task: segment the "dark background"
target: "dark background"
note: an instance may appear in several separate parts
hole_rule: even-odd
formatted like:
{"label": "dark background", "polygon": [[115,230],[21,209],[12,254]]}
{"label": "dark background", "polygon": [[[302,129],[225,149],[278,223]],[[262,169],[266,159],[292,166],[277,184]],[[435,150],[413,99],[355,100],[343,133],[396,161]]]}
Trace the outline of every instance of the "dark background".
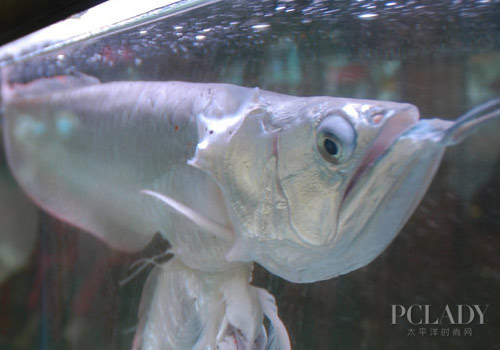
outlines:
{"label": "dark background", "polygon": [[0,3],[0,45],[11,41],[63,19],[74,14],[85,10],[105,1],[101,0],[2,0]]}

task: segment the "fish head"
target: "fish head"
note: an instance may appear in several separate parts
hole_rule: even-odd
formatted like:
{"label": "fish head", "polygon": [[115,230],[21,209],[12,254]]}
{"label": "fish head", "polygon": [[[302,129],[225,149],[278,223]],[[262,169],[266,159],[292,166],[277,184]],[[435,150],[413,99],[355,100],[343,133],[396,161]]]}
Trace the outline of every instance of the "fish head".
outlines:
{"label": "fish head", "polygon": [[430,137],[428,128],[417,128],[419,115],[417,108],[413,105],[390,102],[321,97],[293,98],[270,94],[266,106],[252,110],[230,140],[225,156],[221,182],[228,209],[236,234],[236,241],[227,256],[228,260],[254,260],[273,273],[293,282],[310,282],[330,278],[365,265],[377,256],[388,246],[412,213],[428,186],[439,163],[444,147]]}

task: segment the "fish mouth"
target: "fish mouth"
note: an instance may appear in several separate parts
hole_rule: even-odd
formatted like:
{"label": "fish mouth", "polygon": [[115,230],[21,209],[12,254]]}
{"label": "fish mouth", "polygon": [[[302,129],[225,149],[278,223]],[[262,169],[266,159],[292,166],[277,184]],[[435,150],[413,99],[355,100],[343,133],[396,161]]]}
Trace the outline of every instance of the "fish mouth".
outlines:
{"label": "fish mouth", "polygon": [[342,203],[344,203],[349,197],[353,190],[362,178],[372,167],[387,151],[394,142],[403,134],[417,123],[419,119],[419,114],[417,108],[411,105],[407,107],[388,119],[383,125],[377,136],[369,147],[370,149],[365,155],[360,164],[347,185],[343,196]]}

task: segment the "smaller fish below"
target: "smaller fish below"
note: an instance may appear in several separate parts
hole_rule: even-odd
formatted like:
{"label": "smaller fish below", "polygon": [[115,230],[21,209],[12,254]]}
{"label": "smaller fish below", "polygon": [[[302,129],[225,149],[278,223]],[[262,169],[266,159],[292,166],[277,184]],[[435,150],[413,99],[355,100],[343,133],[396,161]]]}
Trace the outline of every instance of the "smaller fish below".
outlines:
{"label": "smaller fish below", "polygon": [[[191,269],[185,265],[176,257],[155,269],[149,276],[144,288],[139,313],[139,322],[132,350],[151,349],[201,350],[211,349],[226,350],[252,350],[291,349],[287,332],[278,316],[274,298],[265,290],[251,286],[248,282],[251,278],[251,267],[246,265],[229,269],[223,273],[208,273]],[[264,314],[269,320],[270,326],[269,337],[263,323]]]}

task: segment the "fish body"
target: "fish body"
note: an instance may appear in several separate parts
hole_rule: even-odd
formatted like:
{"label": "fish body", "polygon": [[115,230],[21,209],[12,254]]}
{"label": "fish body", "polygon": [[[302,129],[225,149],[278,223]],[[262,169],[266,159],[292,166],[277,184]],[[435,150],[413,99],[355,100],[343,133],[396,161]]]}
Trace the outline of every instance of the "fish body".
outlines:
{"label": "fish body", "polygon": [[[4,135],[9,164],[20,184],[36,203],[54,215],[92,233],[118,249],[137,250],[146,245],[156,231],[170,241],[174,253],[189,267],[209,271],[224,269],[233,262],[258,262],[275,274],[294,282],[307,282],[330,278],[366,264],[378,255],[396,235],[424,193],[443,152],[443,147],[430,148],[423,142],[413,144],[409,136],[404,147],[394,140],[418,122],[418,110],[413,106],[399,103],[326,97],[294,97],[261,90],[224,84],[202,84],[178,82],[122,82],[100,83],[87,79],[78,86],[70,76],[37,81],[28,86],[12,87],[4,93]],[[213,224],[214,229],[208,229],[188,214],[179,215],[177,204]],[[143,192],[160,194],[171,200],[169,206]],[[408,188],[415,193],[409,200],[398,192]],[[338,154],[330,155],[323,145],[328,141]],[[392,213],[390,224],[381,222],[388,211]],[[398,197],[397,207],[385,208]],[[407,176],[416,169],[418,174]]]}

